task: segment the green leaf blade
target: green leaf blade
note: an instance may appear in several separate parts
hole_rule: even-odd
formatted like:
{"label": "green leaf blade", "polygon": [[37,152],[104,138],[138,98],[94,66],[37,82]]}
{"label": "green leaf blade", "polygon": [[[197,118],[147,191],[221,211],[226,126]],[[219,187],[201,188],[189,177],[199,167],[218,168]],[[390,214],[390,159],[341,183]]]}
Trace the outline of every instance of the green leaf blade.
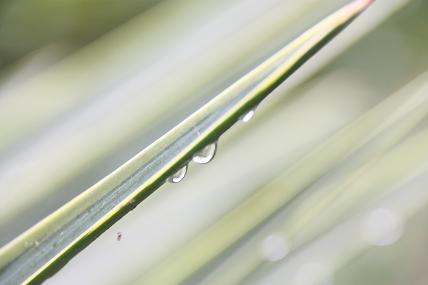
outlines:
{"label": "green leaf blade", "polygon": [[206,145],[215,141],[248,111],[254,108],[280,84],[347,25],[372,2],[365,0],[357,0],[332,15],[304,34],[216,97],[180,124],[111,174],[52,214],[0,250],[0,283],[37,283],[41,282],[56,272],[70,259],[94,240],[103,232],[157,189],[175,172],[191,160],[192,155]]}

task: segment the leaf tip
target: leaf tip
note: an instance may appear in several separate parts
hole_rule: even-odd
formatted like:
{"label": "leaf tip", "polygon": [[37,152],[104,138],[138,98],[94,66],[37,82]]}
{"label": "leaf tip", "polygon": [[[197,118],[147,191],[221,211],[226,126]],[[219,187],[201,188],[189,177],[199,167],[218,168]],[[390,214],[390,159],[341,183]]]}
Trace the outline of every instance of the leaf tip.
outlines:
{"label": "leaf tip", "polygon": [[355,10],[360,11],[364,10],[369,7],[369,6],[375,2],[375,0],[355,0],[354,2],[350,4],[352,10]]}

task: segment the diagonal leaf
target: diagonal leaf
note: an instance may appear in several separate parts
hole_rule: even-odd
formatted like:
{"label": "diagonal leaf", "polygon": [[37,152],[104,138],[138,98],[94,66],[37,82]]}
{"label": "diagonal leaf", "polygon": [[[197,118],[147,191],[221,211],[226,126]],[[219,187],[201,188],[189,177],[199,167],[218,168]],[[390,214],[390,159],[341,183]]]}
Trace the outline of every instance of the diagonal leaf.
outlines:
{"label": "diagonal leaf", "polygon": [[307,60],[347,25],[373,1],[357,0],[341,9],[305,33],[231,86],[151,145],[111,174],[1,249],[0,254],[0,283],[37,283],[41,282],[56,272],[70,259],[114,223],[162,185],[168,178],[187,164],[195,153],[207,145],[214,142],[241,117],[257,106],[268,94],[299,68]]}

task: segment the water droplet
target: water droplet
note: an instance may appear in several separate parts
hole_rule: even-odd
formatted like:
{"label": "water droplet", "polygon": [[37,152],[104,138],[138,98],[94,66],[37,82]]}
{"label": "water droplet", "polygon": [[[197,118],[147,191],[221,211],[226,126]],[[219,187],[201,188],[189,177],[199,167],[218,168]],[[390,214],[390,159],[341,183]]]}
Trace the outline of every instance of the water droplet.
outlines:
{"label": "water droplet", "polygon": [[135,198],[132,198],[132,199],[128,201],[128,205],[133,205],[135,202],[136,201]]}
{"label": "water droplet", "polygon": [[245,123],[251,120],[255,115],[255,109],[252,109],[246,113],[245,114],[241,116],[240,120]]}
{"label": "water droplet", "polygon": [[389,209],[382,208],[378,208],[369,213],[366,217],[363,222],[361,235],[366,242],[372,245],[379,246],[387,246],[393,244],[400,239],[403,231],[403,227],[402,222],[398,214],[393,211]]}
{"label": "water droplet", "polygon": [[168,179],[169,182],[173,183],[177,183],[183,180],[187,172],[187,168],[188,168],[187,164],[184,166],[179,170],[171,176]]}
{"label": "water droplet", "polygon": [[333,275],[331,271],[328,267],[320,263],[316,262],[309,262],[301,265],[296,272],[296,274],[293,279],[293,285],[330,285],[334,284],[333,279]]}
{"label": "water droplet", "polygon": [[217,141],[206,146],[202,149],[196,153],[194,155],[192,159],[195,163],[204,164],[209,163],[214,157],[216,153],[217,147]]}
{"label": "water droplet", "polygon": [[264,239],[261,245],[261,251],[262,255],[265,260],[273,262],[278,261],[282,259],[288,254],[289,250],[289,246],[287,242],[284,237],[281,236],[276,234],[271,234],[273,235],[270,235]]}

